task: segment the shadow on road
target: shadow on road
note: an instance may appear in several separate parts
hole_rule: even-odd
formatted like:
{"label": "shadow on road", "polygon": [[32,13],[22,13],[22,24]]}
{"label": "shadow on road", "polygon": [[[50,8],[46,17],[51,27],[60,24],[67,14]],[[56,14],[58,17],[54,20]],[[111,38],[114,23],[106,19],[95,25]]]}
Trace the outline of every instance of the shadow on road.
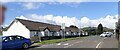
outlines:
{"label": "shadow on road", "polygon": [[29,49],[39,47],[41,46],[32,46],[27,49]]}
{"label": "shadow on road", "polygon": [[32,46],[26,49],[16,49],[19,50],[28,50],[34,48],[39,47],[41,46]]}

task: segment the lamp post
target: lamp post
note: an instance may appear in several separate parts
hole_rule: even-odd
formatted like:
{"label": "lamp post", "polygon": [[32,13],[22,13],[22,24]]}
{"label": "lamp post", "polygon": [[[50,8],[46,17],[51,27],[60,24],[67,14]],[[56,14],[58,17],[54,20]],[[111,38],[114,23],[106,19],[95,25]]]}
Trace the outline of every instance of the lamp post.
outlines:
{"label": "lamp post", "polygon": [[62,23],[61,30],[62,28],[62,38],[65,38],[65,23]]}
{"label": "lamp post", "polygon": [[41,31],[39,26],[39,31],[38,35],[39,39],[39,42],[41,42],[41,36],[40,35]]}

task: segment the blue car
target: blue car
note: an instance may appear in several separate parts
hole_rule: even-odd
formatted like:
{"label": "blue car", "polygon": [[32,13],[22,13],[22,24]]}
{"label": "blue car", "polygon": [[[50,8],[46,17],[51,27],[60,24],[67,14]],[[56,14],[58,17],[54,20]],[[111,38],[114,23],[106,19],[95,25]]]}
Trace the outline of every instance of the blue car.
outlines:
{"label": "blue car", "polygon": [[23,48],[25,49],[30,47],[28,46],[31,46],[32,42],[31,44],[31,40],[23,37],[21,36],[16,35],[12,36],[6,36],[2,37],[2,50],[8,50],[12,49],[10,50]]}

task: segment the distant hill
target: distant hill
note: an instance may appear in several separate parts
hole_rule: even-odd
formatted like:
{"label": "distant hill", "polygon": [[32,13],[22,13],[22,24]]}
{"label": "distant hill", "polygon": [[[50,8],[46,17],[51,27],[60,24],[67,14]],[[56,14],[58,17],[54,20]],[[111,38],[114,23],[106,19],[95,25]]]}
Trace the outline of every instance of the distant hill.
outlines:
{"label": "distant hill", "polygon": [[[97,27],[85,27],[81,29],[86,32],[87,32],[92,35],[96,35],[97,33]],[[115,30],[105,27],[103,27],[103,32],[113,32]]]}
{"label": "distant hill", "polygon": [[113,32],[115,30],[105,27],[103,29],[104,32]]}

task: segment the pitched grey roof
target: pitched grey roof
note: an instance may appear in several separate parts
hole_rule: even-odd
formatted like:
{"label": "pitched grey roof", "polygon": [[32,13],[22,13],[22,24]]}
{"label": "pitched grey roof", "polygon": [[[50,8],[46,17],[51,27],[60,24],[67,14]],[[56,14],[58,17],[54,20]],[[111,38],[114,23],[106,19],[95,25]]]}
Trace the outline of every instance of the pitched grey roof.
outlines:
{"label": "pitched grey roof", "polygon": [[15,19],[21,22],[25,27],[26,25],[26,29],[27,28],[30,30],[43,30],[47,28],[48,29],[51,31],[56,31],[60,30],[60,26],[59,25],[55,25],[46,23],[33,21],[20,19]]}
{"label": "pitched grey roof", "polygon": [[[50,24],[41,22],[33,21],[29,20],[19,19],[16,18],[10,25],[8,28],[12,25],[13,22],[18,21],[22,23],[25,27],[32,31],[41,31],[47,29],[49,29],[51,31],[60,31],[61,30],[61,26],[57,25]],[[73,32],[79,31],[79,29],[77,28],[73,28],[67,27],[66,26],[65,31],[70,31],[71,30]]]}
{"label": "pitched grey roof", "polygon": [[77,28],[66,27],[65,30],[65,31],[69,32],[67,31],[75,32],[79,32],[79,29]]}

